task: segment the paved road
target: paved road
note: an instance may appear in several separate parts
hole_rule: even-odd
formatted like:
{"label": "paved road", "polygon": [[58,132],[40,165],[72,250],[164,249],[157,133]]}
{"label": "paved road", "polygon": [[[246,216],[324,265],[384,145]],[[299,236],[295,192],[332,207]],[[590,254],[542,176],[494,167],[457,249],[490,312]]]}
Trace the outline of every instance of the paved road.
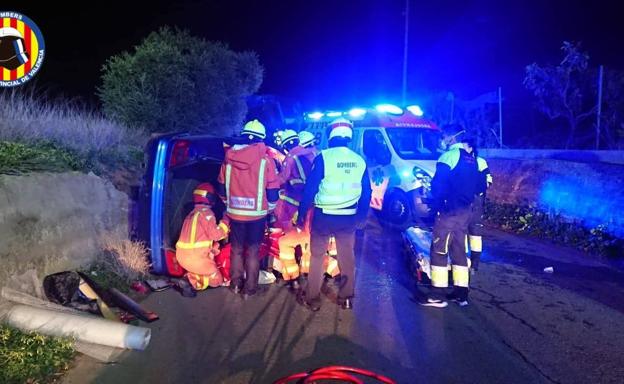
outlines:
{"label": "paved road", "polygon": [[[371,220],[365,233],[358,241],[357,296],[354,311],[343,311],[334,304],[335,292],[330,288],[321,310],[314,314],[296,304],[293,294],[283,287],[272,286],[266,295],[245,303],[224,289],[209,290],[192,299],[183,298],[173,291],[153,294],[143,303],[161,314],[161,320],[149,325],[153,330],[152,342],[145,352],[126,352],[117,364],[103,366],[84,356],[65,379],[65,383],[269,383],[283,376],[321,366],[337,364],[367,368],[394,378],[399,383],[622,383],[624,367],[624,275],[572,251],[494,232],[487,236],[485,262],[473,285],[471,306],[463,308],[452,305],[445,309],[421,308],[413,302],[414,283],[404,267],[398,234],[384,229]],[[546,266],[554,266],[556,272],[549,276],[541,271]]]}

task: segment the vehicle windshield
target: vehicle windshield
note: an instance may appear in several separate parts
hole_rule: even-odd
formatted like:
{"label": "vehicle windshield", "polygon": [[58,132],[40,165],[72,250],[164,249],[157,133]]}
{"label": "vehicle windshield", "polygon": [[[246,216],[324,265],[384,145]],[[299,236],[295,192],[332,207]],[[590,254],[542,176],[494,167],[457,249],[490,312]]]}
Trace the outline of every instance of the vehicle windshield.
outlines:
{"label": "vehicle windshield", "polygon": [[408,160],[437,160],[442,152],[439,146],[441,136],[438,131],[427,129],[403,128],[391,128],[386,130],[387,134],[396,153],[402,158]]}

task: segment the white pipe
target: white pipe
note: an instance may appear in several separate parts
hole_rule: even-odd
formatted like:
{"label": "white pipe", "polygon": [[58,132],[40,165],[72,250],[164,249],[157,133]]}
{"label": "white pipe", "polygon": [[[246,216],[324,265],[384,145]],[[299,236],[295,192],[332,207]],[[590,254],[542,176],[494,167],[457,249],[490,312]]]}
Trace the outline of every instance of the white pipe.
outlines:
{"label": "white pipe", "polygon": [[85,342],[113,347],[144,350],[149,343],[152,331],[148,328],[134,326],[90,316],[76,315],[21,305],[17,305],[10,310],[4,320],[7,324],[24,331],[34,331],[45,335],[70,338]]}

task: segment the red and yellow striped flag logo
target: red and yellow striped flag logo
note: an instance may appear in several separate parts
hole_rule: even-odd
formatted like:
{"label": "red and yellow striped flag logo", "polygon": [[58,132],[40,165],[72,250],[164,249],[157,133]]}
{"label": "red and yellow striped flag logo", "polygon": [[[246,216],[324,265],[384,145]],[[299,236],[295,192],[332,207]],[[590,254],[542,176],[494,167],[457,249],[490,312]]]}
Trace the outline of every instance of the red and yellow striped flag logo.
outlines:
{"label": "red and yellow striped flag logo", "polygon": [[37,25],[25,16],[14,12],[0,12],[0,86],[5,87],[10,87],[20,85],[31,79],[39,69],[42,63],[44,55],[44,42],[43,37]]}

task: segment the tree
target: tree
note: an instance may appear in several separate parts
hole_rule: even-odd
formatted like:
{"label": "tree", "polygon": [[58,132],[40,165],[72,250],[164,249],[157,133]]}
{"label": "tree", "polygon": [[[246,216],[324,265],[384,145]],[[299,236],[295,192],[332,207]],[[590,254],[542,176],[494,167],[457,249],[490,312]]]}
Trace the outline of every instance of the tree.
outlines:
{"label": "tree", "polygon": [[608,148],[615,149],[620,149],[624,148],[624,71],[605,70],[604,78],[602,112],[601,121],[603,122],[602,127],[602,137]]}
{"label": "tree", "polygon": [[497,94],[491,92],[483,94],[471,100],[463,100],[459,98],[452,92],[438,92],[430,95],[426,103],[427,109],[427,117],[440,126],[450,123],[460,123],[466,130],[468,135],[476,140],[476,145],[480,148],[497,148],[500,143],[498,135],[498,115]]}
{"label": "tree", "polygon": [[247,110],[244,98],[259,90],[263,76],[263,69],[255,52],[233,52],[225,43],[211,42],[192,36],[186,31],[166,27],[153,32],[130,52],[124,52],[110,58],[102,68],[102,84],[98,91],[106,115],[133,127],[142,127],[152,132],[190,131],[229,135],[241,125]]}
{"label": "tree", "polygon": [[591,73],[588,69],[589,55],[585,52],[581,52],[579,44],[564,42],[561,48],[564,54],[564,58],[558,66],[541,66],[536,63],[531,64],[526,67],[526,75],[524,81],[525,87],[533,93],[537,99],[537,108],[552,120],[563,118],[566,122],[569,129],[565,147],[569,148],[573,142],[579,125],[596,111],[595,98]]}

